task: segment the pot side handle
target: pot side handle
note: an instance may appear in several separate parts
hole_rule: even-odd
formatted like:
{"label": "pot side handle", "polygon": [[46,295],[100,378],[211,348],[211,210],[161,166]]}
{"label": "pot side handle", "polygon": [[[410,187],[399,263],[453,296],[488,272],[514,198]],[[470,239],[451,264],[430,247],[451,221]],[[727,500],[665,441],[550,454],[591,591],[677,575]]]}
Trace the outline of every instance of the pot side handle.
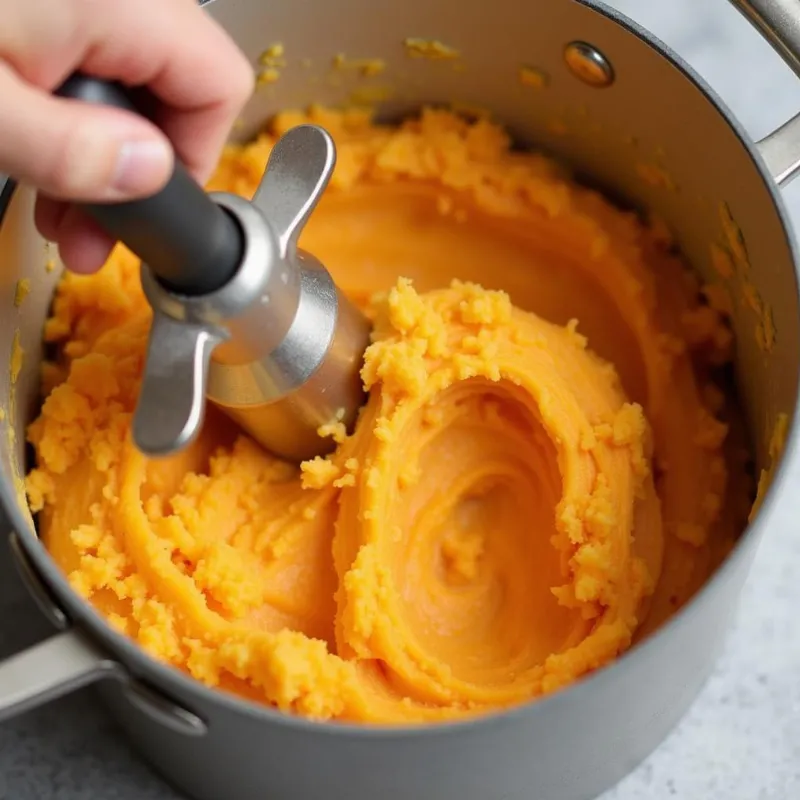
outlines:
{"label": "pot side handle", "polygon": [[103,677],[115,675],[120,666],[105,657],[73,628],[59,633],[0,663],[0,722],[95,682]]}
{"label": "pot side handle", "polygon": [[49,592],[26,554],[17,534],[11,534],[9,538],[10,554],[19,575],[40,610],[59,631],[53,636],[0,662],[0,722],[93,683],[105,677],[123,678],[120,665],[103,654],[99,649],[74,627]]}
{"label": "pot side handle", "polygon": [[[732,5],[746,17],[796,74],[800,77],[800,0],[729,0]],[[770,173],[779,185],[786,185],[800,173],[800,113],[757,143],[757,147]]]}
{"label": "pot side handle", "polygon": [[183,736],[200,737],[207,733],[207,725],[203,719],[167,697],[146,682],[131,675],[121,663],[107,654],[78,628],[74,627],[48,588],[27,554],[18,534],[12,533],[9,537],[10,552],[21,579],[41,611],[60,632],[48,639],[0,662],[0,722],[101,680],[111,678],[118,684],[129,703],[161,725]]}

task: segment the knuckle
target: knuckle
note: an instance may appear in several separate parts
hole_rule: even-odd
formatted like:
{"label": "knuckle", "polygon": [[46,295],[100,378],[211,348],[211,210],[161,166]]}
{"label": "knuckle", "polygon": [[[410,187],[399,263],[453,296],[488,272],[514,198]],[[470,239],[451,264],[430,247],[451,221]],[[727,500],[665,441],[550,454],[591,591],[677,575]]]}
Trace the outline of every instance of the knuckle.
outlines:
{"label": "knuckle", "polygon": [[49,159],[49,184],[60,197],[80,197],[101,190],[107,182],[110,172],[108,150],[102,138],[94,131],[91,121],[79,122],[64,131],[57,144],[51,149]]}
{"label": "knuckle", "polygon": [[237,72],[235,88],[236,101],[240,104],[246,101],[254,91],[256,83],[256,77],[255,72],[245,56],[242,53],[239,58],[239,68]]}

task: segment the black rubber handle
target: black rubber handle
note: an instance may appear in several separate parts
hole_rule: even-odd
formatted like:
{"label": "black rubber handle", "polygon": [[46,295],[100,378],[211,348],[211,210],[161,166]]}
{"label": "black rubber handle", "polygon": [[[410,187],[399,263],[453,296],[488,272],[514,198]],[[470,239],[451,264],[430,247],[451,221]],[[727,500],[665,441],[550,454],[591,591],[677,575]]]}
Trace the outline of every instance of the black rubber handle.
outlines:
{"label": "black rubber handle", "polygon": [[[110,235],[123,243],[145,262],[162,284],[172,292],[187,295],[206,294],[224,286],[236,271],[241,261],[244,244],[242,231],[232,216],[214,202],[176,159],[173,173],[165,187],[155,195],[139,200],[110,203],[80,204]],[[111,106],[140,114],[125,87],[116,83],[101,80],[75,73],[57,90],[56,95],[86,102]]]}

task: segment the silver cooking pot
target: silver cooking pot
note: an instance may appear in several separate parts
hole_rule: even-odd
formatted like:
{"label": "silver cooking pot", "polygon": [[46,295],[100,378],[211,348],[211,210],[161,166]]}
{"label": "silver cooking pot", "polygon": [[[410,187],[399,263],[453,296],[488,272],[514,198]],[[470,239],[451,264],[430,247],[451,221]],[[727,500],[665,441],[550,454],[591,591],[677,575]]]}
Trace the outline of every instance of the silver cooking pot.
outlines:
{"label": "silver cooking pot", "polygon": [[[45,272],[45,246],[33,227],[32,192],[6,187],[1,204],[0,391],[8,443],[0,455],[0,496],[11,526],[11,553],[36,600],[60,633],[0,665],[0,719],[96,681],[107,703],[140,752],[173,784],[199,800],[284,798],[372,800],[588,800],[619,780],[658,745],[686,711],[714,665],[757,545],[784,493],[788,462],[797,458],[798,427],[793,425],[766,501],[731,555],[697,596],[665,626],[614,664],[571,688],[534,704],[471,722],[424,727],[381,728],[310,723],[208,688],[153,660],[112,629],[70,587],[37,538],[19,481],[25,470],[24,428],[36,412],[41,332],[58,272]],[[384,104],[383,113],[395,118],[426,103],[454,101],[492,109],[520,141],[535,144],[572,164],[580,174],[636,207],[656,210],[676,233],[681,248],[701,273],[711,270],[709,244],[720,237],[719,205],[725,202],[743,233],[755,286],[772,313],[776,334],[774,349],[765,353],[755,341],[753,311],[737,302],[733,321],[738,341],[736,367],[758,469],[769,466],[768,442],[779,413],[793,414],[798,396],[800,333],[796,252],[777,184],[791,179],[800,162],[800,115],[756,145],[698,77],[663,46],[631,22],[589,0],[492,0],[397,2],[369,0],[216,0],[207,7],[255,62],[268,42],[282,41],[291,60],[276,84],[255,94],[237,135],[250,136],[270,113],[288,106],[343,102],[362,80],[346,72],[333,81],[325,78],[333,53],[383,58],[395,100]],[[796,70],[800,74],[800,2],[796,0],[734,0]],[[408,58],[402,43],[406,36],[436,38],[460,51],[467,69],[461,73],[446,62]],[[642,180],[637,166],[647,154],[661,153],[674,188]],[[533,66],[547,76],[548,88],[534,93],[516,79],[521,65]],[[24,368],[15,383],[9,379],[12,347],[16,335],[25,351]],[[14,284],[27,276],[35,289],[21,311],[14,306]]]}

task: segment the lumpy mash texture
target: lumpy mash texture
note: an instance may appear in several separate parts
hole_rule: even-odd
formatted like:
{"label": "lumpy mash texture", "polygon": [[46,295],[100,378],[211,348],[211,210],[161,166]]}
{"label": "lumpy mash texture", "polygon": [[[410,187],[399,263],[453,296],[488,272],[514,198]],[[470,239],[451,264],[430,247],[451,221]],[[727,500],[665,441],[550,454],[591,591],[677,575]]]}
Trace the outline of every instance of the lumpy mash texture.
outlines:
{"label": "lumpy mash texture", "polygon": [[282,114],[254,144],[227,150],[210,188],[252,194],[277,134],[308,118],[330,129],[340,150],[336,174],[302,241],[374,320],[374,337],[362,370],[370,398],[349,438],[334,419],[321,433],[337,438],[335,454],[295,466],[270,457],[211,408],[200,440],[174,458],[149,462],[131,444],[130,427],[150,319],[134,258],[120,247],[97,276],[63,278],[45,334],[59,354],[44,369],[44,408],[28,432],[37,457],[26,487],[46,545],[77,591],[148,652],[204,682],[310,718],[383,722],[437,721],[512,706],[553,691],[610,662],[680,607],[706,578],[743,527],[748,508],[741,443],[728,400],[712,379],[730,357],[731,337],[717,292],[702,289],[673,253],[665,230],[614,208],[596,193],[580,188],[547,159],[510,150],[504,130],[484,120],[471,122],[433,110],[396,128],[373,125],[366,114],[313,111],[308,115]]}

